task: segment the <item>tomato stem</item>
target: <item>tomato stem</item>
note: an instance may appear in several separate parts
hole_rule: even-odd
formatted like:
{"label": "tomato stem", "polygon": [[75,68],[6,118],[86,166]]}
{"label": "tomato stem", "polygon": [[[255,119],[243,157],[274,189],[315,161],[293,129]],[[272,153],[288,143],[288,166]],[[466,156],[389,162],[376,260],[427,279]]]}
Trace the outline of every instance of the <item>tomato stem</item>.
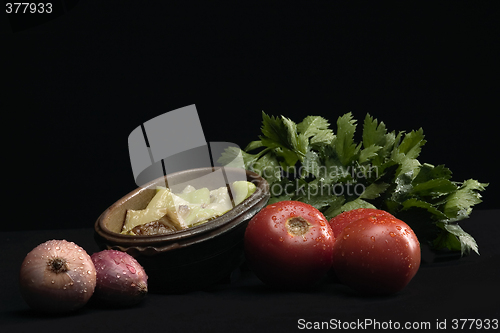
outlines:
{"label": "tomato stem", "polygon": [[298,217],[294,217],[287,219],[286,224],[287,229],[288,233],[292,235],[293,236],[301,236],[308,232],[310,224],[306,219],[300,216],[296,216]]}

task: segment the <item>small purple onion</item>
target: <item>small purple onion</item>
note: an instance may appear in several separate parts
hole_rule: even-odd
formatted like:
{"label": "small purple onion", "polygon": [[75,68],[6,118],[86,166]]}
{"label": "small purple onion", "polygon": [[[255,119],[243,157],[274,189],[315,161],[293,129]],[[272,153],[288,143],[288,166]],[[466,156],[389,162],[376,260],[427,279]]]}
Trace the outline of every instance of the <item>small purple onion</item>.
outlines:
{"label": "small purple onion", "polygon": [[104,250],[100,252],[94,253],[91,257],[97,272],[96,281],[97,281],[94,294],[96,298],[106,303],[118,306],[128,306],[138,304],[146,295],[148,290],[147,285],[147,276],[142,266],[130,255],[124,252],[116,250]]}

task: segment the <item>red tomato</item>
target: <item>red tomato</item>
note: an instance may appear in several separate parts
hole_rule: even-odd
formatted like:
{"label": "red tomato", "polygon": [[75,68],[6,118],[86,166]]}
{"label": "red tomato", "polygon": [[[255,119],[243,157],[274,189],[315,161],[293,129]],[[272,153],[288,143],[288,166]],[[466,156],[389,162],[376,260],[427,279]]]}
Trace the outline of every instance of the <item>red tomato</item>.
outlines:
{"label": "red tomato", "polygon": [[353,209],[355,210],[346,211],[336,216],[329,221],[331,227],[334,233],[334,237],[337,238],[345,227],[349,224],[355,221],[368,216],[380,216],[395,217],[389,213],[385,211],[376,209],[368,208]]}
{"label": "red tomato", "polygon": [[402,290],[416,274],[420,265],[421,255],[419,242],[414,232],[407,224],[391,215],[387,215],[382,213],[368,216],[349,223],[343,230],[337,239],[334,249],[334,257],[333,268],[339,280],[353,289],[363,294],[391,294]]}
{"label": "red tomato", "polygon": [[244,238],[245,254],[250,266],[258,278],[268,285],[290,289],[298,289],[307,287],[321,279],[331,267],[335,240],[329,223],[320,211],[310,205],[296,201],[281,201],[270,205],[263,209],[251,219],[246,229]]}

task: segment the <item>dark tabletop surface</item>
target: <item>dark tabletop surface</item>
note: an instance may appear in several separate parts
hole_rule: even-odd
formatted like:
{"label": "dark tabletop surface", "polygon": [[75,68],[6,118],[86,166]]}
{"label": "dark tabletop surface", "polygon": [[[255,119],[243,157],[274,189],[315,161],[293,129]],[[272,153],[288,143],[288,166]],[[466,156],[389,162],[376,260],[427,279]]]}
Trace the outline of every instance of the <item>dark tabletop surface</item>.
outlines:
{"label": "dark tabletop surface", "polygon": [[[0,91],[0,104],[7,135],[3,147],[3,184],[9,198],[3,207],[4,217],[0,234],[0,328],[2,332],[142,332],[149,330],[164,332],[302,332],[316,321],[337,324],[376,321],[380,324],[399,323],[423,327],[452,329],[459,319],[500,320],[499,304],[500,226],[498,220],[499,178],[494,135],[498,130],[499,24],[496,2],[433,2],[429,7],[418,2],[390,4],[329,1],[310,5],[242,3],[241,7],[205,1],[199,3],[163,1],[139,5],[134,1],[107,2],[94,0],[51,1],[60,11],[51,19],[41,15],[0,15],[1,74],[4,85]],[[127,139],[132,130],[144,122],[166,112],[196,103],[207,142],[233,142],[243,147],[260,135],[261,110],[276,116],[283,115],[299,123],[307,115],[321,115],[334,124],[338,116],[352,111],[360,123],[366,112],[385,123],[390,131],[410,131],[422,127],[428,141],[418,160],[451,168],[456,182],[471,178],[490,183],[484,201],[461,226],[477,240],[481,255],[472,254],[458,260],[432,255],[424,249],[422,267],[407,288],[392,297],[359,298],[342,285],[326,280],[318,288],[305,292],[277,292],[263,285],[244,265],[226,280],[208,289],[179,295],[149,295],[139,306],[127,309],[108,309],[91,303],[72,315],[61,317],[40,316],[31,311],[21,297],[17,280],[22,258],[37,245],[50,239],[69,239],[86,249],[89,254],[98,251],[91,225],[105,208],[136,187],[130,166]],[[11,212],[18,214],[15,220],[8,219]],[[473,331],[468,322],[463,331]],[[69,184],[74,191],[65,195]]]}
{"label": "dark tabletop surface", "polygon": [[[475,210],[470,219],[461,222],[462,227],[474,236],[478,243],[481,255],[472,254],[458,259],[446,259],[423,249],[423,261],[417,275],[404,290],[394,296],[366,298],[355,295],[346,287],[327,279],[316,288],[310,291],[294,292],[275,291],[262,284],[244,264],[227,279],[208,289],[177,295],[149,294],[140,306],[124,309],[103,308],[92,301],[81,310],[73,314],[60,317],[49,317],[33,313],[20,296],[17,279],[20,265],[25,255],[38,244],[50,239],[65,239],[73,241],[85,248],[89,254],[99,250],[94,241],[92,228],[78,229],[8,232],[1,233],[0,251],[3,255],[2,261],[0,323],[9,332],[26,332],[50,329],[56,332],[135,332],[154,327],[166,332],[286,332],[303,330],[317,322],[328,322],[332,330],[345,322],[354,325],[373,323],[356,328],[391,327],[406,324],[435,327],[446,321],[447,328],[451,329],[456,324],[461,327],[460,319],[500,320],[500,308],[497,303],[500,296],[499,278],[500,252],[497,240],[500,229],[498,222],[499,210]],[[468,331],[469,321],[465,327]]]}

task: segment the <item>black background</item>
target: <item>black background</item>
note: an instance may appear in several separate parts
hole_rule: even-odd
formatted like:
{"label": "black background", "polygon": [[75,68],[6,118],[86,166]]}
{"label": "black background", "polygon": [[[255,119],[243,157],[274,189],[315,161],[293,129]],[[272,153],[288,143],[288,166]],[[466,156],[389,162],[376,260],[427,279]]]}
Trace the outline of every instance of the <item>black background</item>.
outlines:
{"label": "black background", "polygon": [[284,115],[298,122],[308,115],[322,115],[334,124],[338,116],[351,111],[360,123],[367,112],[386,123],[388,129],[409,131],[423,127],[427,141],[419,161],[448,166],[454,173],[453,179],[459,181],[471,178],[490,183],[479,209],[498,208],[497,142],[499,51],[498,11],[493,2],[455,2],[423,3],[419,2],[367,3],[338,1],[270,4],[265,5],[249,2],[234,5],[216,2],[191,3],[122,1],[115,3],[89,0],[53,2],[61,15],[44,23],[41,14],[2,15],[0,43],[2,49],[1,68],[4,84],[0,100],[3,117],[3,138],[4,189],[10,196],[3,209],[16,212],[16,218],[2,221],[3,230],[91,227],[102,211],[123,195],[135,188],[128,152],[127,139],[132,130],[151,118],[186,105],[196,104],[207,142],[228,141],[244,147],[260,134],[261,111],[274,115]]}

